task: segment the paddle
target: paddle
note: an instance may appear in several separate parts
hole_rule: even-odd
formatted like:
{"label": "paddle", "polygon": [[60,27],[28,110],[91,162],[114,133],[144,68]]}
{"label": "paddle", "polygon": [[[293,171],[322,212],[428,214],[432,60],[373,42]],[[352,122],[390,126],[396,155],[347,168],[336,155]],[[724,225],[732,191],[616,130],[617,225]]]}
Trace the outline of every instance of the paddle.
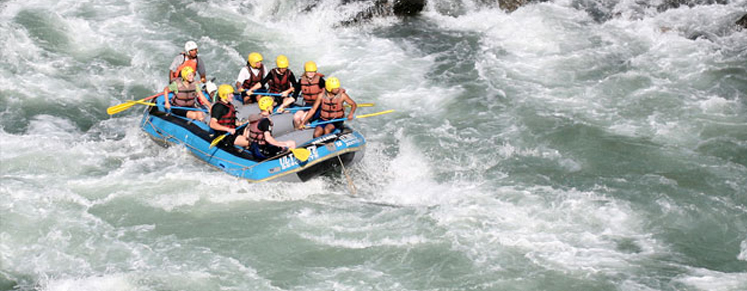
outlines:
{"label": "paddle", "polygon": [[124,111],[128,109],[136,104],[142,104],[139,102],[144,102],[151,99],[155,98],[161,95],[162,95],[162,93],[158,93],[158,94],[153,95],[140,100],[133,100],[127,101],[124,103],[113,106],[107,108],[107,112],[110,116],[111,115]]}
{"label": "paddle", "polygon": [[[311,127],[315,126],[320,125],[342,121],[346,121],[348,119],[346,118],[337,118],[339,119],[334,119],[325,121],[313,122],[309,124],[306,125],[306,127]],[[387,110],[370,114],[358,115],[354,117],[356,119],[369,117],[381,115],[389,113],[394,112],[394,110]]]}
{"label": "paddle", "polygon": [[[284,108],[284,111],[288,111],[293,112],[301,110],[309,110],[313,107],[305,106],[307,107],[296,107]],[[376,104],[372,103],[361,103],[356,105],[359,107],[372,107]],[[347,104],[343,105],[348,108],[351,107],[351,106]]]}
{"label": "paddle", "polygon": [[[210,148],[214,147],[216,145],[223,139],[232,133],[228,132],[226,132],[226,133],[214,139],[211,143],[209,147]],[[249,124],[250,124],[250,122],[246,122],[246,123],[236,128],[235,127],[235,132],[237,132],[244,127]]]}
{"label": "paddle", "polygon": [[[254,93],[250,95],[256,95],[273,96],[283,96],[280,94],[276,93],[258,92],[252,92]],[[236,92],[238,93],[235,93],[232,95],[239,96],[243,93]]]}
{"label": "paddle", "polygon": [[[199,111],[207,113],[208,111],[204,109],[191,107],[184,107],[172,106],[169,108],[174,109],[179,109],[189,111]],[[149,106],[155,106],[158,104],[154,103],[140,101],[138,100],[139,101],[134,101],[135,103],[144,105]]]}
{"label": "paddle", "polygon": [[308,149],[304,148],[293,148],[295,149],[291,149],[291,151],[296,158],[297,159],[302,162],[303,162],[307,161],[310,155],[310,151]]}

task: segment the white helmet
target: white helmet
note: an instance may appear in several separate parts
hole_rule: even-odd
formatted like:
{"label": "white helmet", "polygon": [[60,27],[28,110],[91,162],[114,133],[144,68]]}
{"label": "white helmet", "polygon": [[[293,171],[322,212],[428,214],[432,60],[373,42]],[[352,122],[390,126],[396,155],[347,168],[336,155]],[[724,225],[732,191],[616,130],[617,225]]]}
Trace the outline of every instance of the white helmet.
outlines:
{"label": "white helmet", "polygon": [[210,80],[205,83],[205,88],[208,93],[212,95],[216,90],[218,90],[217,86],[211,81],[213,80]]}
{"label": "white helmet", "polygon": [[192,50],[197,49],[197,44],[193,41],[187,41],[184,46],[185,52],[188,52]]}

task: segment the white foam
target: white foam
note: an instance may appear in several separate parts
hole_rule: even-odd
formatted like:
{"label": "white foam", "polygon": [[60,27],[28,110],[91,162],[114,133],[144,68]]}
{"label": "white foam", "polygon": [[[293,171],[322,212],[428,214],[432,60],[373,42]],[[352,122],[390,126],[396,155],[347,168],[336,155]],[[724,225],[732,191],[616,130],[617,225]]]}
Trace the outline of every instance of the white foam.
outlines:
{"label": "white foam", "polygon": [[102,291],[106,290],[115,291],[123,291],[138,290],[137,285],[133,284],[133,281],[128,274],[116,273],[118,274],[109,274],[91,277],[77,278],[53,279],[42,283],[41,290],[48,291]]}
{"label": "white foam", "polygon": [[700,290],[717,291],[747,290],[747,273],[742,272],[732,273],[726,273],[700,268],[693,268],[688,274],[680,275],[673,280],[696,288]]}

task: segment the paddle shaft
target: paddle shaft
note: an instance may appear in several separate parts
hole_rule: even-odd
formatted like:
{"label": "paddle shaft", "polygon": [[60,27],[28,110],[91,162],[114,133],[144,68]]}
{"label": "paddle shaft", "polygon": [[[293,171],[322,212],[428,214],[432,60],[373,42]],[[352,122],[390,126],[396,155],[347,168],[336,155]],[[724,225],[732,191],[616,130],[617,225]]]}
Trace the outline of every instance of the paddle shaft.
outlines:
{"label": "paddle shaft", "polygon": [[[347,118],[337,118],[339,119],[334,119],[325,121],[313,122],[305,126],[309,127],[321,125],[338,122],[347,120]],[[385,110],[387,111],[382,111],[380,112],[362,115],[355,116],[354,119],[364,118],[369,117],[385,114],[393,112],[393,110]]]}
{"label": "paddle shaft", "polygon": [[106,112],[111,115],[124,111],[139,103],[140,102],[144,102],[148,100],[150,100],[162,95],[162,93],[159,93],[139,100],[131,100],[124,103],[109,107]]}

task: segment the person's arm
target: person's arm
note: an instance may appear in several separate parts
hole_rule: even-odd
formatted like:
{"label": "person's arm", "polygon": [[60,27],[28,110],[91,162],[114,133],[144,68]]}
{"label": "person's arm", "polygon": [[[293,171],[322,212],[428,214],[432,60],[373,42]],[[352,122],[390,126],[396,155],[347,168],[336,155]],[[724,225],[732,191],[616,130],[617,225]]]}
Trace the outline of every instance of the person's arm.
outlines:
{"label": "person's arm", "polygon": [[297,98],[300,93],[302,92],[301,83],[301,78],[303,78],[303,76],[297,80],[296,81],[294,84],[294,93],[293,97],[296,98]]}
{"label": "person's arm", "polygon": [[231,134],[235,134],[235,129],[219,124],[217,119],[215,117],[211,117],[209,127],[215,130],[227,132]]}
{"label": "person's arm", "polygon": [[181,63],[179,62],[183,60],[183,58],[181,54],[174,58],[174,59],[169,67],[169,74],[168,78],[169,82],[172,82],[173,80],[172,76],[174,75],[176,70]]}
{"label": "person's arm", "polygon": [[168,110],[170,110],[171,105],[170,103],[169,92],[177,92],[177,84],[176,82],[172,82],[172,83],[165,87],[164,90],[163,94],[164,100],[164,107]]}
{"label": "person's arm", "polygon": [[[295,92],[295,88],[299,85],[292,71],[288,70],[287,73],[289,74],[288,78],[290,85],[288,90],[283,91],[281,95],[285,98],[286,98],[290,95],[288,94]],[[297,97],[298,93],[293,94],[294,102],[296,97]]]}
{"label": "person's arm", "polygon": [[265,137],[265,140],[270,144],[275,146],[280,147],[291,149],[295,149],[295,142],[291,140],[282,142],[281,141],[277,141],[272,135],[270,131],[264,131],[263,133]]}
{"label": "person's arm", "polygon": [[311,109],[306,113],[306,117],[303,120],[299,126],[303,129],[310,118],[311,119],[315,114],[319,107],[321,103],[323,93],[320,93],[314,103]]}
{"label": "person's arm", "polygon": [[247,95],[252,95],[254,91],[263,87],[267,84],[272,77],[271,74],[268,73],[262,80],[254,85],[247,93]]}
{"label": "person's arm", "polygon": [[241,92],[250,88],[243,88],[243,82],[250,77],[247,67],[243,67],[240,71],[237,77],[236,82],[236,88],[238,92]]}
{"label": "person's arm", "polygon": [[218,122],[218,118],[225,114],[227,109],[225,106],[221,106],[216,103],[211,110],[211,118],[209,123],[209,127],[215,130],[220,131],[229,132],[234,135],[235,129],[222,125]]}
{"label": "person's arm", "polygon": [[205,66],[201,58],[197,57],[197,70],[200,75],[200,79],[202,83],[206,83],[206,71]]}
{"label": "person's arm", "polygon": [[212,104],[205,96],[201,90],[199,90],[198,93],[198,98],[200,99],[200,103],[207,107],[210,111],[212,108]]}
{"label": "person's arm", "polygon": [[349,121],[353,119],[354,118],[354,114],[357,108],[357,104],[345,93],[341,93],[343,94],[343,102],[349,104],[351,107],[351,109],[348,115],[347,120]]}

